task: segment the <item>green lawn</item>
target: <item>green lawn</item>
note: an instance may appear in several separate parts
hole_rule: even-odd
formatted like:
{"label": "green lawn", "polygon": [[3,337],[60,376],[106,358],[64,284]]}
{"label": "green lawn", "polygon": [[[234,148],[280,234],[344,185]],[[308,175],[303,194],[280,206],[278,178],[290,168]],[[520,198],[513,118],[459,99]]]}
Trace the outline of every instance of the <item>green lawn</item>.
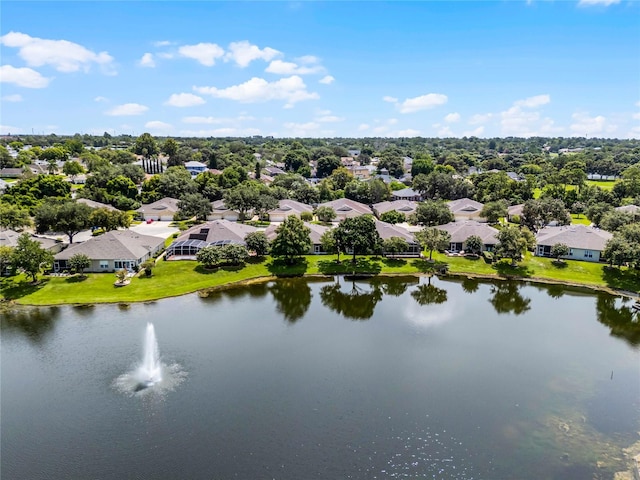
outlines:
{"label": "green lawn", "polygon": [[585,214],[580,214],[579,216],[576,214],[571,214],[572,221],[571,222],[572,224],[576,224],[591,225],[591,222],[583,215]]}
{"label": "green lawn", "polygon": [[40,305],[149,301],[262,277],[302,275],[365,274],[416,274],[433,272],[446,263],[450,273],[502,277],[517,277],[531,279],[541,279],[613,288],[636,292],[640,290],[640,272],[626,269],[610,269],[602,264],[576,261],[556,262],[551,259],[535,257],[530,254],[516,267],[511,267],[507,260],[488,265],[482,258],[449,257],[436,252],[433,256],[435,262],[419,259],[388,259],[376,257],[358,257],[356,265],[342,255],[340,264],[336,262],[336,256],[308,256],[294,266],[268,257],[260,260],[254,259],[243,268],[225,268],[208,271],[194,261],[158,262],[152,277],[136,276],[126,287],[114,287],[115,274],[88,274],[84,277],[43,277],[37,285],[31,285],[22,275],[0,279],[2,298],[23,304]]}
{"label": "green lawn", "polygon": [[617,181],[613,181],[593,180],[588,180],[587,179],[586,184],[590,186],[596,186],[601,188],[604,190],[612,190]]}

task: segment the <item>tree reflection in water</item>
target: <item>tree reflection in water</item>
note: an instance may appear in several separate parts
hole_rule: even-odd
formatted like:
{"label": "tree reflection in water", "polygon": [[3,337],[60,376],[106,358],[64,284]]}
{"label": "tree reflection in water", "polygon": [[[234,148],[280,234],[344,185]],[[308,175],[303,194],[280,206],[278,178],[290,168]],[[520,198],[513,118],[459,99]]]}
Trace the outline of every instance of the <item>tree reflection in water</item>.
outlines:
{"label": "tree reflection in water", "polygon": [[386,277],[380,276],[382,277],[373,277],[369,282],[372,287],[381,289],[384,294],[397,297],[405,293],[409,285],[419,284],[419,277],[413,276],[402,276]]}
{"label": "tree reflection in water", "polygon": [[619,307],[616,306],[617,297],[606,294],[600,294],[597,296],[596,311],[598,321],[604,325],[610,328],[612,336],[624,339],[628,343],[633,346],[640,346],[640,312],[634,312],[631,306],[622,305]]}
{"label": "tree reflection in water", "polygon": [[419,305],[423,306],[431,304],[441,304],[446,302],[448,298],[447,290],[435,286],[431,284],[431,278],[429,275],[428,279],[428,283],[418,286],[415,290],[411,292],[411,296],[416,300]]}
{"label": "tree reflection in water", "polygon": [[4,310],[0,314],[0,330],[5,333],[12,332],[18,332],[25,335],[32,341],[39,344],[44,338],[53,328],[57,319],[60,315],[61,311],[59,307],[46,307],[42,308],[30,307],[18,307]]}
{"label": "tree reflection in water", "polygon": [[293,323],[304,317],[311,303],[312,296],[311,289],[306,281],[299,279],[281,279],[269,285],[269,290],[273,296],[273,298],[277,305],[277,311],[282,314],[288,322]]}
{"label": "tree reflection in water", "polygon": [[516,315],[522,314],[530,310],[531,299],[523,297],[519,291],[520,285],[515,282],[499,282],[491,285],[491,292],[493,296],[489,301],[494,307],[495,311],[499,314],[507,314],[512,313]]}
{"label": "tree reflection in water", "polygon": [[371,285],[372,289],[366,292],[353,281],[350,291],[346,292],[343,291],[339,282],[339,276],[338,281],[333,284],[323,286],[320,290],[320,297],[323,305],[335,312],[342,315],[346,318],[357,320],[366,320],[372,317],[377,304],[383,297],[383,290],[377,285]]}
{"label": "tree reflection in water", "polygon": [[472,278],[464,278],[461,285],[463,290],[467,293],[475,293],[479,288],[480,283],[478,279]]}

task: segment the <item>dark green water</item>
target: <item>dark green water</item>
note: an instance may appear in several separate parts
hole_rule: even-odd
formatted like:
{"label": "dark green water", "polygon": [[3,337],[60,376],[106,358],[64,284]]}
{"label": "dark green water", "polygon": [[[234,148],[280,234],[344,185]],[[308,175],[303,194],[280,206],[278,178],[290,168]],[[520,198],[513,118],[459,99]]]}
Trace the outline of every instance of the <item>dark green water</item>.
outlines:
{"label": "dark green water", "polygon": [[[218,293],[205,298],[193,295],[147,304],[85,308],[28,309],[3,314],[1,345],[1,469],[2,479],[159,479],[371,479],[406,478],[463,479],[607,479],[622,466],[621,448],[637,441],[640,428],[640,324],[629,303],[614,297],[573,292],[556,286],[538,287],[509,283],[458,282],[410,278],[352,282],[340,277],[339,282],[286,280]],[[135,393],[121,378],[141,361],[145,323],[153,321],[166,376],[162,385]]]}

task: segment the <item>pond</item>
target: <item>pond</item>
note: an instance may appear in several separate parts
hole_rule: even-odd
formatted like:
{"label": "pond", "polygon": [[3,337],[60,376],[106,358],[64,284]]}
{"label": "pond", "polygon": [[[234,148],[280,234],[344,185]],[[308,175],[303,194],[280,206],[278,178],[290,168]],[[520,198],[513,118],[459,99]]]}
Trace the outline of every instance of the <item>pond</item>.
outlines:
{"label": "pond", "polygon": [[[640,424],[640,325],[629,300],[548,286],[534,286],[507,282],[447,281],[423,277],[358,279],[339,277],[332,280],[285,279],[201,296],[191,295],[145,304],[21,309],[3,312],[1,336],[1,451],[3,479],[95,478],[284,479],[375,479],[419,478],[452,479],[607,479],[624,466],[621,449],[637,441]],[[147,388],[134,388],[122,380],[141,363],[148,322],[153,324],[164,372],[162,381]]]}

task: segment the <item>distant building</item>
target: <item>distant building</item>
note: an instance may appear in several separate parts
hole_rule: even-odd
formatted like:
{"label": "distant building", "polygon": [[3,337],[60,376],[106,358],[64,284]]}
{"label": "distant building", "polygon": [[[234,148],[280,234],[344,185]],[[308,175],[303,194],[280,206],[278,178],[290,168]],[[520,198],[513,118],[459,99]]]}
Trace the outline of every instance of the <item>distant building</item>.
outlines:
{"label": "distant building", "polygon": [[447,203],[456,221],[471,220],[481,221],[480,213],[485,205],[481,203],[468,198],[463,198],[457,200],[451,201]]}
{"label": "distant building", "polygon": [[208,169],[207,165],[201,162],[195,161],[189,161],[184,164],[184,165],[187,170],[192,176],[196,176],[204,172]]}
{"label": "distant building", "polygon": [[137,211],[142,215],[144,220],[149,220],[172,221],[175,214],[179,211],[178,204],[179,200],[168,197],[162,199],[147,205],[142,205]]}
{"label": "distant building", "polygon": [[279,203],[278,207],[268,212],[270,222],[283,222],[289,215],[295,215],[299,217],[304,212],[313,213],[313,208],[312,206],[290,199],[281,199]]}

